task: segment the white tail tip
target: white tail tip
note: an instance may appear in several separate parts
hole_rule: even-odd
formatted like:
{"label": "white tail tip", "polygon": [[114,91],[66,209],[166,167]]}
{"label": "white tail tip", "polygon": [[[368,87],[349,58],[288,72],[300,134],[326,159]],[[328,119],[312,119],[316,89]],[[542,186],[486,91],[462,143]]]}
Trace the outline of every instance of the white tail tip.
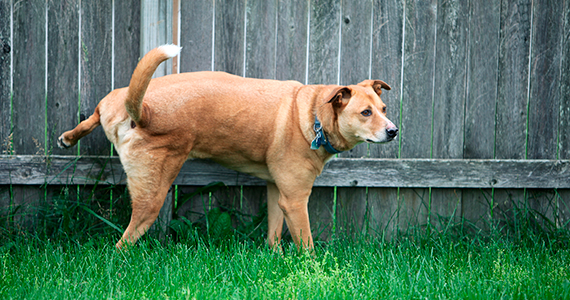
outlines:
{"label": "white tail tip", "polygon": [[172,58],[178,55],[182,49],[183,48],[173,44],[166,44],[161,46],[158,48],[170,58]]}

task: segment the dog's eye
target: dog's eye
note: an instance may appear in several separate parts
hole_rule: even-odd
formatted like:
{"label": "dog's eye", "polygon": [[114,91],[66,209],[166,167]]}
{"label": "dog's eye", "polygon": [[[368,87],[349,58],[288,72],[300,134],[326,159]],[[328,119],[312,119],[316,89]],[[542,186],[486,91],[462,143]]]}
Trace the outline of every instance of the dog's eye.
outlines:
{"label": "dog's eye", "polygon": [[372,111],[368,109],[363,111],[362,110],[361,114],[366,117],[368,117],[372,115]]}
{"label": "dog's eye", "polygon": [[385,115],[387,111],[387,109],[388,108],[384,107],[383,106],[382,111]]}

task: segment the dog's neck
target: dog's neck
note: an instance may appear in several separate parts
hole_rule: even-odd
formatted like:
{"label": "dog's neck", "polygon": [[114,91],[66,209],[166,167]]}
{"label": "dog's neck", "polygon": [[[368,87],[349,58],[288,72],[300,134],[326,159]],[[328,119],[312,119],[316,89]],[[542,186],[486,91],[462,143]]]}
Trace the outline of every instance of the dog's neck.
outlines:
{"label": "dog's neck", "polygon": [[311,144],[311,148],[312,150],[316,150],[320,148],[322,146],[328,153],[333,154],[337,154],[343,152],[334,148],[331,144],[327,134],[324,131],[321,124],[316,115],[315,114],[315,119],[313,127],[315,133],[315,137],[312,142]]}
{"label": "dog's neck", "polygon": [[331,105],[326,104],[318,108],[317,107],[316,117],[319,119],[322,126],[323,132],[331,146],[335,149],[340,152],[347,151],[353,148],[356,145],[351,145],[342,135],[340,132],[338,122],[338,117],[335,113]]}

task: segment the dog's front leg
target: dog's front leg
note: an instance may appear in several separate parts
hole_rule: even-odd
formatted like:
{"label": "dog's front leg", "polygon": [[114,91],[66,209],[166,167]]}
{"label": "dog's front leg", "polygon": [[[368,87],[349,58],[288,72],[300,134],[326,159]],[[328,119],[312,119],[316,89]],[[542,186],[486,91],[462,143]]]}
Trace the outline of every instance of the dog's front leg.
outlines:
{"label": "dog's front leg", "polygon": [[279,190],[279,195],[278,206],[282,211],[292,236],[293,240],[299,249],[313,249],[313,240],[310,228],[308,209],[308,199],[311,192],[311,188],[302,188],[296,187],[295,189],[289,190],[286,186],[280,188],[278,184]]}
{"label": "dog's front leg", "polygon": [[284,218],[283,210],[279,207],[278,203],[280,194],[279,190],[275,184],[267,181],[268,217],[268,239],[267,241],[270,247],[277,249],[280,244]]}

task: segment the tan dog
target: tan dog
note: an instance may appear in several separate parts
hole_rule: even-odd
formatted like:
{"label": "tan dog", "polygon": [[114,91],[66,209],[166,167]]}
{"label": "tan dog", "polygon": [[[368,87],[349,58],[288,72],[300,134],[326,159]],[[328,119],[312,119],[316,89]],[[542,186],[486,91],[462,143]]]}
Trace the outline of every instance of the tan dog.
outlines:
{"label": "tan dog", "polygon": [[345,86],[329,85],[304,85],[298,82],[243,78],[222,72],[200,72],[171,75],[151,80],[151,76],[161,62],[178,55],[180,48],[174,45],[165,45],[152,50],[141,59],[133,74],[129,87],[114,90],[99,103],[93,115],[72,130],[64,133],[58,140],[60,147],[69,148],[101,124],[109,140],[114,144],[128,178],[128,187],[132,201],[132,214],[130,223],[117,245],[120,249],[124,243],[133,243],[148,230],[158,216],[168,190],[186,160],[194,158],[210,159],[226,167],[267,180],[268,198],[268,244],[279,245],[284,218],[298,247],[313,247],[307,205],[314,181],[335,151],[346,151],[363,142],[378,143],[391,141],[397,134],[397,127],[386,118],[386,105],[380,100],[381,88],[389,90],[389,86],[381,80],[366,80],[356,85]]}

